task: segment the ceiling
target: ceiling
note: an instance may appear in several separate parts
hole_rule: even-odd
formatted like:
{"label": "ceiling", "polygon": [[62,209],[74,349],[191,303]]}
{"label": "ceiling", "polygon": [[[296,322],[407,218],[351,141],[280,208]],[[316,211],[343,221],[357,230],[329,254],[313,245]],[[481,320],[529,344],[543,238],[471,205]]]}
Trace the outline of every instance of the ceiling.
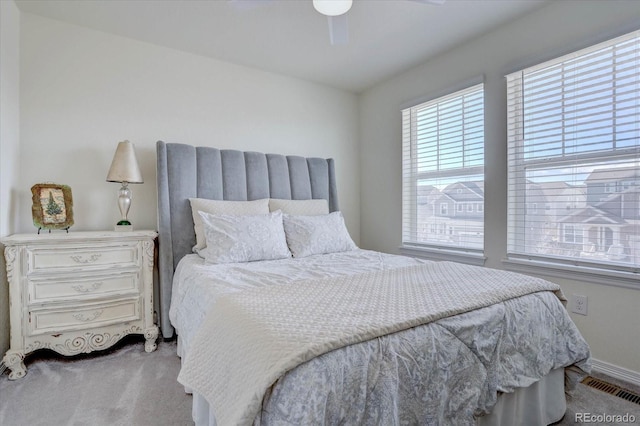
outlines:
{"label": "ceiling", "polygon": [[330,45],[327,18],[314,10],[311,0],[16,0],[21,12],[31,13],[102,31],[225,61],[299,78],[358,93],[396,74],[482,34],[544,5],[549,0],[448,0],[443,5],[424,4],[414,0],[354,0],[351,10],[347,12],[349,39],[347,45]]}

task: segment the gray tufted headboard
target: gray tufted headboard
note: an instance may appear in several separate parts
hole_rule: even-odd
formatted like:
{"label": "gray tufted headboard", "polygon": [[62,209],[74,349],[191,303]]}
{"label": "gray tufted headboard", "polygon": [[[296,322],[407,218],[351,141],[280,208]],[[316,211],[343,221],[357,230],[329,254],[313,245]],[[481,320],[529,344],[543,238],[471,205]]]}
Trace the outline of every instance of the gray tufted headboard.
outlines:
{"label": "gray tufted headboard", "polygon": [[157,165],[159,256],[158,260],[160,303],[160,324],[164,338],[172,338],[174,331],[169,319],[169,311],[174,270],[181,258],[191,252],[196,240],[189,198],[201,198],[221,200],[253,200],[267,198],[292,199],[327,199],[331,213],[338,210],[337,191],[333,159],[309,158],[232,150],[224,150],[158,141],[156,145]]}

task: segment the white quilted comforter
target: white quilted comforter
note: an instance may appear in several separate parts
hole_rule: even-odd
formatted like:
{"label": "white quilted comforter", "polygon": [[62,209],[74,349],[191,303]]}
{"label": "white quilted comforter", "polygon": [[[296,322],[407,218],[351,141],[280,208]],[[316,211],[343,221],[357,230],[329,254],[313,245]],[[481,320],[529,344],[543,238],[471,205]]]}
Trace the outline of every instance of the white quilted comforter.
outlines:
{"label": "white quilted comforter", "polygon": [[[359,250],[316,259],[276,261],[214,268],[222,279],[207,290],[210,312],[196,319],[197,333],[187,332],[188,349],[178,381],[202,394],[212,406],[219,425],[263,423],[284,424],[350,423],[402,424],[472,424],[475,416],[489,411],[498,393],[531,384],[553,369],[576,364],[588,370],[589,349],[553,292],[560,287],[547,281],[512,273],[445,262],[432,263]],[[179,316],[187,317],[177,301],[172,307],[172,320],[183,337]],[[174,301],[194,298],[182,281],[174,291]],[[358,256],[371,272],[352,274]],[[244,275],[245,282],[224,282],[229,275]],[[305,271],[332,278],[311,279]],[[270,262],[273,276],[260,269]],[[324,265],[310,270],[309,266],[314,261]]]}

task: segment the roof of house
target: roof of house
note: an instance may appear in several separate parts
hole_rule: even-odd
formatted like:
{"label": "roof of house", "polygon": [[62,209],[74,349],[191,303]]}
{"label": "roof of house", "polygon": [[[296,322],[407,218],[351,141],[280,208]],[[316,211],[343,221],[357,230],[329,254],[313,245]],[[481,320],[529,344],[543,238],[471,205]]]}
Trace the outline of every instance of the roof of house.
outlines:
{"label": "roof of house", "polygon": [[566,216],[559,219],[558,222],[563,223],[590,224],[595,225],[599,224],[604,225],[623,225],[627,223],[625,220],[618,216],[594,206],[587,206],[587,207],[579,209]]}
{"label": "roof of house", "polygon": [[434,193],[438,193],[440,192],[437,187],[436,187],[432,185],[418,185],[417,188],[417,196],[426,196],[431,195]]}
{"label": "roof of house", "polygon": [[438,188],[432,185],[417,185],[417,200],[418,204],[428,204],[433,202],[440,194],[440,192]]}
{"label": "roof of house", "polygon": [[565,182],[543,182],[538,184],[546,196],[552,197],[564,195],[569,191],[579,194],[586,195],[586,185],[572,185]]}
{"label": "roof of house", "polygon": [[[484,193],[483,189],[484,185],[484,181],[473,181],[471,182],[458,182],[451,184],[444,188],[443,193],[456,202],[473,201],[482,201],[484,198]],[[460,193],[456,190],[463,189]]]}
{"label": "roof of house", "polygon": [[591,183],[596,182],[610,182],[617,181],[625,179],[634,178],[640,180],[640,176],[637,167],[631,166],[632,167],[616,168],[607,168],[597,169],[593,170],[589,176],[587,177],[586,181]]}

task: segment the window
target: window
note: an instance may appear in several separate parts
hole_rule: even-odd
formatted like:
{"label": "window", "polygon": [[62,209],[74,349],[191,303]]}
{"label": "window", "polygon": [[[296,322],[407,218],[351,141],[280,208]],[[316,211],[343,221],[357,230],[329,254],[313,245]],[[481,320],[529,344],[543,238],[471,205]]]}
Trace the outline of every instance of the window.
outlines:
{"label": "window", "polygon": [[610,182],[605,184],[605,192],[608,194],[617,192],[616,191],[616,186],[617,186],[615,182]]}
{"label": "window", "polygon": [[[402,239],[403,247],[462,249],[466,252],[481,252],[484,245],[484,220],[483,216],[484,190],[484,108],[483,85],[479,84],[469,88],[402,110],[403,170],[403,228]],[[438,224],[450,231],[439,234],[418,232],[424,224]],[[477,207],[478,214],[454,214],[458,212],[472,211],[474,203]]]}
{"label": "window", "polygon": [[[640,264],[640,205],[628,201],[640,198],[640,187],[628,184],[640,178],[640,30],[630,34],[512,74],[507,76],[508,106],[508,257],[599,269],[603,271],[635,272]],[[558,206],[534,215],[527,215],[526,206],[537,203]]]}
{"label": "window", "polygon": [[582,230],[572,225],[564,225],[564,242],[569,243],[577,243],[582,244]]}

